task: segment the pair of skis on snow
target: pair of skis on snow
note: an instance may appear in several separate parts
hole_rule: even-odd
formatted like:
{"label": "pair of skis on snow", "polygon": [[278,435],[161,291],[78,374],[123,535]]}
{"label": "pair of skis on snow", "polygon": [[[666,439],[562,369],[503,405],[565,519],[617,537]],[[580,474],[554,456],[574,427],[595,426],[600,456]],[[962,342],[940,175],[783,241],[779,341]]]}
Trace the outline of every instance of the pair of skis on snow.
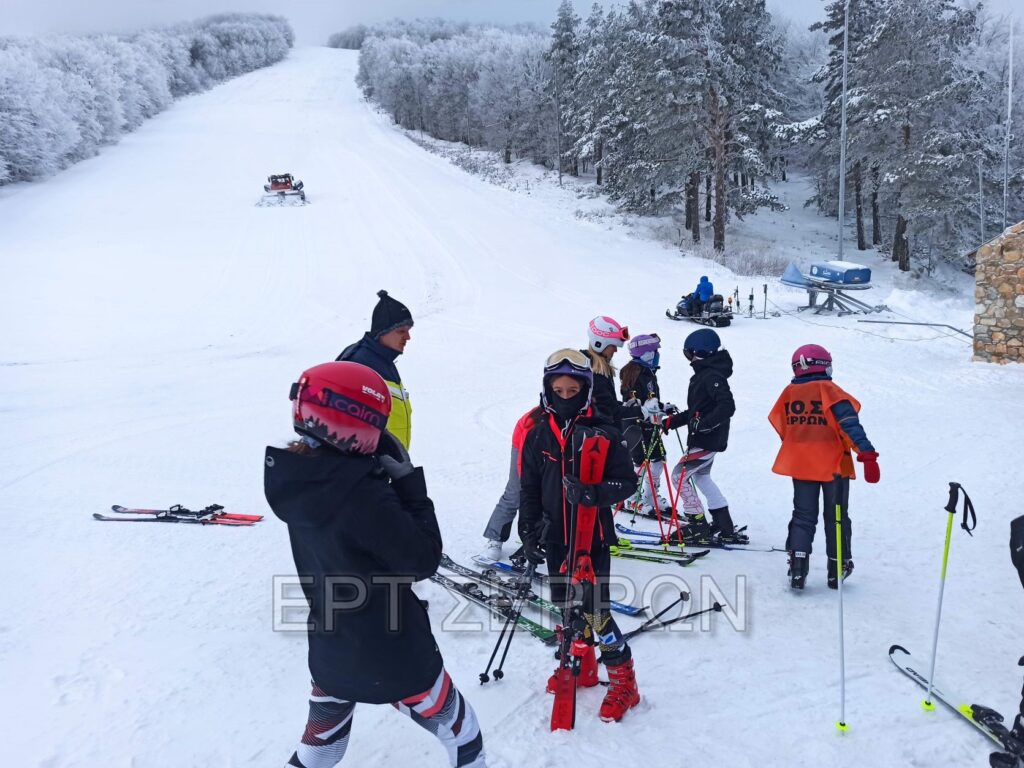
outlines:
{"label": "pair of skis on snow", "polygon": [[[931,695],[970,724],[996,744],[1003,752],[994,754],[990,759],[991,765],[1009,768],[1016,768],[1019,762],[1024,762],[1024,741],[1014,736],[1006,726],[1002,715],[990,708],[979,704],[968,704],[967,700],[948,694],[934,684],[931,687]],[[925,690],[929,690],[929,681],[927,677],[912,666],[910,652],[898,644],[893,644],[889,649],[889,656],[893,664],[902,672]]]}
{"label": "pair of skis on snow", "polygon": [[191,510],[177,504],[167,509],[129,508],[113,504],[112,511],[120,516],[111,516],[94,513],[93,518],[100,521],[119,522],[153,522],[209,525],[250,526],[263,519],[262,515],[243,514],[226,512],[223,506],[215,504],[200,510]]}

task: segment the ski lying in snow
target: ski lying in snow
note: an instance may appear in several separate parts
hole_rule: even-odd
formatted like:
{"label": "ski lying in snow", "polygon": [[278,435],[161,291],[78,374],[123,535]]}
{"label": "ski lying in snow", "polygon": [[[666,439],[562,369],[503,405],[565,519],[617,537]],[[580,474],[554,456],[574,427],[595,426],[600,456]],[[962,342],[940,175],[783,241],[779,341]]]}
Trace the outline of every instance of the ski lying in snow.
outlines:
{"label": "ski lying in snow", "polygon": [[93,513],[92,518],[101,521],[139,523],[175,523],[209,525],[250,526],[254,525],[256,521],[247,520],[227,519],[215,516],[204,517],[180,517],[168,514],[145,515],[131,516],[127,515],[111,516]]}
{"label": "ski lying in snow", "polygon": [[[487,595],[482,592],[477,584],[461,584],[444,575],[435,573],[430,580],[463,597],[472,602],[485,608],[493,614],[501,618],[506,619],[514,615],[512,606],[514,598],[504,595]],[[556,632],[541,625],[519,614],[516,618],[516,624],[522,629],[528,632],[546,644],[553,645],[557,639]]]}
{"label": "ski lying in snow", "polygon": [[[933,685],[931,691],[933,697],[961,716],[1000,747],[1014,754],[1024,757],[1024,744],[1013,736],[1003,723],[1003,717],[997,712],[985,706],[976,704],[967,704],[965,700],[959,700],[945,693],[939,688]],[[896,667],[927,691],[929,680],[910,665],[911,657],[910,652],[896,643],[889,648],[889,657]]]}
{"label": "ski lying in snow", "polygon": [[560,620],[562,612],[558,606],[536,594],[525,585],[512,578],[505,579],[498,575],[499,571],[495,569],[479,571],[464,566],[452,560],[449,556],[442,554],[440,567],[481,584],[487,585],[499,590],[513,598],[523,596],[527,604]]}
{"label": "ski lying in snow", "polygon": [[[524,574],[526,568],[502,561],[493,561],[477,556],[472,559],[476,564],[485,568],[498,570],[508,573],[519,575]],[[644,614],[645,608],[615,601],[610,601],[610,607],[612,611],[630,616],[640,616]],[[548,585],[549,577],[545,574],[535,572],[533,577],[535,582],[541,585]]]}
{"label": "ski lying in snow", "polygon": [[[689,546],[706,547],[731,551],[778,552],[786,552],[785,548],[775,547],[761,547],[744,544],[723,542],[716,539],[705,539],[691,542],[684,539],[684,543]],[[662,538],[658,533],[633,529],[616,522],[616,531],[626,536],[639,536],[656,543],[660,542]],[[736,531],[741,533],[747,526],[743,526]],[[639,543],[635,540],[629,540],[633,543]]]}
{"label": "ski lying in snow", "polygon": [[710,550],[706,549],[694,552],[689,552],[636,547],[626,540],[626,546],[621,545],[610,547],[612,557],[659,563],[671,563],[684,567],[709,554]]}
{"label": "ski lying in snow", "polygon": [[225,512],[223,506],[215,504],[207,507],[202,510],[195,511],[185,508],[180,505],[175,505],[167,509],[130,508],[119,505],[112,505],[112,511],[119,514],[152,515],[172,515],[178,517],[202,517],[215,516],[221,519],[228,519],[257,522],[263,519],[263,515],[231,513]]}

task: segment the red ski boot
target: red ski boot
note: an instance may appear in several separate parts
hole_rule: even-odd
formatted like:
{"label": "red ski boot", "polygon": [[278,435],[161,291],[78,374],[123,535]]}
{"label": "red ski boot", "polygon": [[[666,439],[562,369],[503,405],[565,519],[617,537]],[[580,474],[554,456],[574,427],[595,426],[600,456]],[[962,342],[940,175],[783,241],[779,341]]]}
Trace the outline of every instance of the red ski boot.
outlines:
{"label": "red ski boot", "polygon": [[635,678],[633,660],[631,659],[624,663],[608,667],[610,685],[600,709],[599,715],[601,720],[605,722],[619,722],[627,711],[638,704],[640,699]]}
{"label": "red ski boot", "polygon": [[[598,665],[595,651],[593,646],[589,646],[587,651],[581,658],[580,674],[577,680],[577,687],[587,688],[596,686],[599,682],[598,673]],[[549,693],[555,693],[556,687],[557,673],[550,676],[545,690]]]}

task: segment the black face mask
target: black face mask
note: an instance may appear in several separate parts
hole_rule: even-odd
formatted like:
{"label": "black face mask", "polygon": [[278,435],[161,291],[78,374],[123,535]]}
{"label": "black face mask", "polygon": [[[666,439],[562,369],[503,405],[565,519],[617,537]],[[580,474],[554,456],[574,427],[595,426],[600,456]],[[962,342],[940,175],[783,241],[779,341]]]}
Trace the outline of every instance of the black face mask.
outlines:
{"label": "black face mask", "polygon": [[571,398],[567,399],[560,398],[549,389],[547,393],[547,399],[550,407],[560,424],[565,424],[580,413],[587,404],[588,393],[585,387],[579,393]]}

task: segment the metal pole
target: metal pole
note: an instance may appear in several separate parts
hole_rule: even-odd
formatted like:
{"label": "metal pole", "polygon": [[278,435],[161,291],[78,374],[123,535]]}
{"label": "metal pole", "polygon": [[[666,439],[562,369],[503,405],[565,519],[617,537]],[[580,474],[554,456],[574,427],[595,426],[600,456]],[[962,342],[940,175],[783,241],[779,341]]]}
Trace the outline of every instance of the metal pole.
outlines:
{"label": "metal pole", "polygon": [[1004,146],[1004,164],[1003,197],[1002,225],[1004,232],[1007,226],[1008,177],[1009,159],[1009,152],[1011,133],[1012,98],[1013,90],[1013,25],[1011,20],[1009,35],[1009,60],[1007,105],[1006,126]]}
{"label": "metal pole", "polygon": [[950,546],[952,526],[955,508],[954,511],[949,511],[948,515],[940,580],[940,586],[933,639],[932,655],[926,695],[922,705],[928,711],[934,710],[934,705],[931,698],[937,654],[937,648],[942,611],[944,591],[946,579]]}
{"label": "metal pole", "polygon": [[839,501],[842,491],[841,480],[837,475],[834,479],[836,497],[835,514],[836,558],[836,570],[838,582],[840,678],[840,689],[841,705],[840,718],[836,725],[837,729],[843,732],[848,730],[845,709],[845,663],[843,586],[845,578],[845,555],[843,551],[842,528],[842,508]]}
{"label": "metal pole", "polygon": [[842,81],[840,153],[839,172],[839,232],[838,255],[839,260],[843,261],[843,231],[845,212],[845,180],[847,133],[847,83],[849,14],[850,0],[846,0],[844,7],[843,48]]}
{"label": "metal pole", "polygon": [[984,205],[983,196],[983,180],[982,161],[979,156],[978,165],[978,193],[979,211],[980,233],[980,238],[979,245],[986,243],[985,232]]}

